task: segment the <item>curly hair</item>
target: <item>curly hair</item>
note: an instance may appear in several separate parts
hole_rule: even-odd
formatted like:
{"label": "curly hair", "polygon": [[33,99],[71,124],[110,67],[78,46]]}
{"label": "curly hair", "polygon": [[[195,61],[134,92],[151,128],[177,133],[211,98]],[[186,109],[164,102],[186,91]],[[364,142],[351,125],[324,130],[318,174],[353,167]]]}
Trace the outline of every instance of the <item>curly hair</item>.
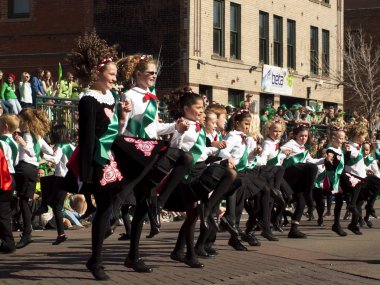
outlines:
{"label": "curly hair", "polygon": [[263,129],[263,133],[264,137],[268,137],[269,136],[269,132],[272,127],[277,124],[282,126],[282,132],[283,134],[286,129],[286,124],[285,120],[284,120],[279,116],[275,116],[273,119],[266,122]]}
{"label": "curly hair", "polygon": [[346,133],[347,133],[349,139],[352,139],[357,136],[364,136],[362,135],[368,136],[368,131],[367,127],[364,124],[358,123],[350,125],[349,126],[348,124]]}
{"label": "curly hair", "polygon": [[[86,33],[76,39],[76,46],[67,57],[66,61],[67,60],[73,68],[75,76],[80,79],[84,83],[89,85],[97,80],[97,72],[102,61],[107,58],[113,58],[114,62],[117,56],[117,50],[116,52],[117,45],[109,46],[105,40],[100,38],[97,34],[94,28],[90,33]],[[111,62],[107,62],[103,67],[106,65]]]}
{"label": "curly hair", "polygon": [[143,72],[146,71],[149,64],[157,64],[157,61],[153,59],[154,58],[150,55],[145,55],[141,53],[133,55],[130,55],[122,58],[117,61],[116,63],[118,67],[119,73],[122,80],[126,82],[131,84],[133,79],[136,79],[136,75],[137,71]]}
{"label": "curly hair", "polygon": [[30,132],[36,139],[40,139],[38,138],[43,137],[50,131],[50,122],[44,111],[34,109],[30,108],[25,108],[18,114],[20,119],[20,124],[21,122],[24,128],[23,132],[24,131]]}

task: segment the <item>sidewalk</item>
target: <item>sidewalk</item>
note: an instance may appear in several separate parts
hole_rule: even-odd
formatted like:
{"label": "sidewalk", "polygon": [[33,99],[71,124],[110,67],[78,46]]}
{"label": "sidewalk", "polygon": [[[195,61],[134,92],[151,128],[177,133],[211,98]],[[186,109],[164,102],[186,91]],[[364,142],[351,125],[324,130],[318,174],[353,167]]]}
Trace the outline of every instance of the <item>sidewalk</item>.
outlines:
{"label": "sidewalk", "polygon": [[[219,252],[218,258],[203,260],[205,269],[192,269],[185,265],[171,260],[169,255],[174,245],[181,222],[163,223],[162,233],[152,240],[144,239],[150,227],[145,224],[141,244],[141,252],[146,262],[154,267],[154,272],[150,274],[138,274],[122,265],[130,243],[116,240],[124,228],[118,227],[117,232],[105,242],[104,253],[104,264],[111,279],[107,284],[190,284],[229,284],[233,285],[274,284],[355,284],[380,284],[380,220],[374,220],[375,229],[362,228],[363,236],[356,236],[348,231],[348,237],[339,237],[331,231],[331,221],[326,221],[326,227],[316,227],[316,222],[304,222],[303,231],[308,234],[308,238],[303,240],[291,240],[286,237],[287,231],[280,234],[274,233],[281,238],[279,242],[270,242],[261,238],[262,247],[249,247],[249,252],[237,252],[227,245],[228,237],[226,233],[220,233],[215,247]],[[52,246],[51,242],[55,239],[56,231],[37,231],[33,233],[35,242],[11,255],[0,255],[0,284],[93,284],[97,282],[84,267],[90,253],[90,229],[67,231],[69,240],[59,246]]]}

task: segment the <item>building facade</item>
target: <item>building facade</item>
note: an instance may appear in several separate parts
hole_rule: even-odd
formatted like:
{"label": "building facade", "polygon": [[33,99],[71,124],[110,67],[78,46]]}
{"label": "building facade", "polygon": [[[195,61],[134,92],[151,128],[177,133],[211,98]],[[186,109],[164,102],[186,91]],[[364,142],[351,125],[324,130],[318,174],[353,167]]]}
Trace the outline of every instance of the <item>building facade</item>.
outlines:
{"label": "building facade", "polygon": [[[343,9],[343,1],[293,0],[259,1],[241,0],[229,1],[225,0],[203,1],[188,1],[188,36],[189,40],[188,51],[188,81],[191,86],[202,93],[207,93],[216,101],[234,105],[243,100],[245,92],[254,94],[255,100],[260,101],[261,105],[268,99],[274,101],[275,105],[316,102],[322,103],[326,106],[333,105],[341,107],[343,103],[343,88],[337,84],[342,75]],[[291,95],[278,93],[262,92],[263,74],[264,65],[279,66],[288,71],[293,77],[293,83]]]}

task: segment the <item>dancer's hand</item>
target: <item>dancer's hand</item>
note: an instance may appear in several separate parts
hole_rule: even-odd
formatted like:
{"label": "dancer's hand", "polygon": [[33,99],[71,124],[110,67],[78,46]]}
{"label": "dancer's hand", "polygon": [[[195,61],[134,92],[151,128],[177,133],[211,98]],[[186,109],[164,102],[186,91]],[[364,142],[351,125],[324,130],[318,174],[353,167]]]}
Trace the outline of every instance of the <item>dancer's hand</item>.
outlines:
{"label": "dancer's hand", "polygon": [[176,123],[175,129],[180,133],[182,133],[188,130],[189,128],[189,122],[185,120],[181,119],[178,119]]}
{"label": "dancer's hand", "polygon": [[212,143],[211,141],[211,146],[219,149],[222,149],[226,148],[227,145],[225,141],[213,141]]}
{"label": "dancer's hand", "polygon": [[126,99],[125,101],[121,102],[121,105],[124,112],[128,112],[127,113],[132,111],[132,104],[130,100],[131,99]]}

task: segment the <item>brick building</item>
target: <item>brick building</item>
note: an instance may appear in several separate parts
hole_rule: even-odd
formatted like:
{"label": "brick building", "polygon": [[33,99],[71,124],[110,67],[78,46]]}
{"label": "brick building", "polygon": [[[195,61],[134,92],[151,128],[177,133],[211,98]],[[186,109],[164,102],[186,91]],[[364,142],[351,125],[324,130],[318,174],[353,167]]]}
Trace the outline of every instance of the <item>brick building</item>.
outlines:
{"label": "brick building", "polygon": [[[262,102],[266,99],[271,99],[277,105],[284,103],[289,105],[298,102],[305,105],[309,101],[337,105],[343,105],[343,89],[337,85],[336,77],[343,73],[341,48],[343,39],[343,0],[277,0],[273,1],[253,0],[217,0],[211,1],[191,0],[169,0],[165,1],[143,0],[115,0],[111,1],[71,0],[9,0],[0,2],[0,69],[19,73],[26,69],[31,70],[38,66],[46,67],[52,69],[72,47],[74,37],[95,26],[99,34],[111,43],[119,43],[123,53],[143,52],[157,56],[159,52],[163,64],[158,82],[158,90],[164,93],[174,88],[188,84],[196,91],[209,96],[212,100],[235,105],[248,93],[254,94],[255,100]],[[285,93],[281,90],[274,92],[262,92],[263,70],[265,66],[273,72],[276,65],[292,76],[292,90]]]}
{"label": "brick building", "polygon": [[0,5],[0,69],[6,72],[13,72],[19,77],[22,71],[34,72],[36,67],[40,67],[52,70],[53,73],[57,70],[58,62],[64,62],[64,58],[67,52],[71,50],[74,38],[81,34],[87,29],[91,29],[93,20],[93,1],[89,0],[67,0],[63,1],[59,0],[1,0]]}

